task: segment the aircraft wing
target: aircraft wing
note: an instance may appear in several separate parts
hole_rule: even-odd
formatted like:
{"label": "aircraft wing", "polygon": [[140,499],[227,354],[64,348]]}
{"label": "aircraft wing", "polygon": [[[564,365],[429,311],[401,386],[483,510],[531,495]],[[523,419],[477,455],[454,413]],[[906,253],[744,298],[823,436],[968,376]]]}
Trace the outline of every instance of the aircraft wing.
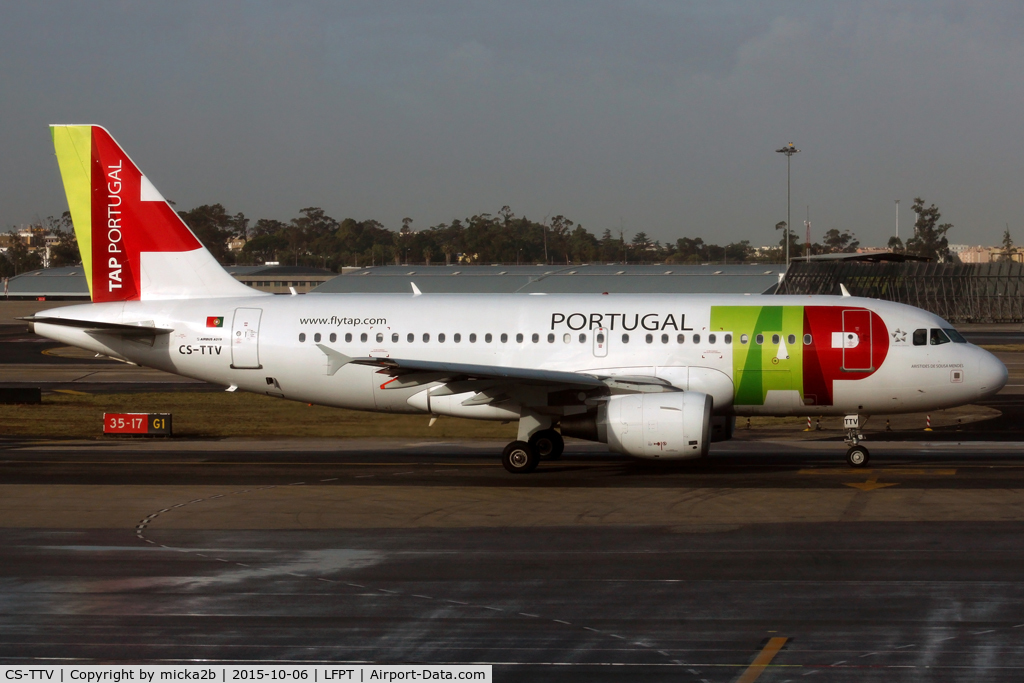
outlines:
{"label": "aircraft wing", "polygon": [[[435,377],[427,381],[492,381],[547,385],[556,385],[563,388],[577,387],[587,389],[607,386],[599,377],[587,374],[549,370],[415,360],[370,357],[353,359],[349,362],[354,364],[378,367],[381,373],[401,379],[414,379],[416,375],[429,375]],[[408,386],[407,382],[402,382],[402,386]]]}
{"label": "aircraft wing", "polygon": [[[586,391],[596,389],[608,390],[612,393],[677,391],[667,380],[651,376],[605,376],[598,373],[582,373],[552,370],[388,358],[363,358],[345,359],[345,362],[379,368],[378,372],[394,379],[381,385],[385,389],[397,389],[438,382],[446,385],[445,393],[455,394],[470,391],[493,393],[525,386],[541,387],[547,391]],[[342,355],[332,350],[328,353],[326,347],[321,347],[330,359],[331,354]],[[331,358],[332,367],[343,359]]]}

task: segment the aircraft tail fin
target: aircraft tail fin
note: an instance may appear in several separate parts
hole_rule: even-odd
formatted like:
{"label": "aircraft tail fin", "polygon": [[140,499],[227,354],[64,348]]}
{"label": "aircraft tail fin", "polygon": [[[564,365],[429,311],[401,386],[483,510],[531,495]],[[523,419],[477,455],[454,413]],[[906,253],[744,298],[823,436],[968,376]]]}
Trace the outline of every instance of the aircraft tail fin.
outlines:
{"label": "aircraft tail fin", "polygon": [[218,297],[262,295],[240,283],[225,271],[105,129],[94,125],[53,125],[51,132],[91,297],[94,302]]}

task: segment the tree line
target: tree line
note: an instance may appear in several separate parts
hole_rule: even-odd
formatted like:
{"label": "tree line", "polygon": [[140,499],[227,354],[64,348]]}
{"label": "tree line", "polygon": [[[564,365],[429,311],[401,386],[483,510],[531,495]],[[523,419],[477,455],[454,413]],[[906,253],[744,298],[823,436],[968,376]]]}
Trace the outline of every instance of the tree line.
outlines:
{"label": "tree line", "polygon": [[[683,237],[663,243],[652,239],[642,230],[627,239],[624,231],[606,229],[598,236],[562,214],[540,221],[517,215],[506,205],[495,214],[482,213],[416,230],[412,218],[403,218],[401,228],[392,231],[376,220],[336,219],[317,206],[304,208],[291,220],[260,219],[253,222],[242,213],[230,213],[219,203],[178,212],[182,219],[221,264],[260,265],[269,262],[320,267],[336,271],[345,266],[368,266],[392,264],[571,264],[603,262],[685,264],[718,263],[779,263],[784,261],[785,236],[775,246],[754,248],[748,239],[721,245],[695,237]],[[889,248],[942,261],[952,260],[946,235],[952,224],[938,224],[941,215],[934,204],[926,207],[920,198],[913,204],[919,218],[915,235],[905,245],[892,238]],[[802,244],[796,231],[789,231],[791,257],[856,251],[860,243],[853,233],[832,228],[824,233],[818,243]],[[61,239],[50,250],[49,266],[73,265],[80,262],[69,212],[58,218],[50,217],[40,226]],[[42,257],[18,242],[0,256],[0,277],[41,267]],[[230,248],[235,241],[245,243],[239,250]]]}

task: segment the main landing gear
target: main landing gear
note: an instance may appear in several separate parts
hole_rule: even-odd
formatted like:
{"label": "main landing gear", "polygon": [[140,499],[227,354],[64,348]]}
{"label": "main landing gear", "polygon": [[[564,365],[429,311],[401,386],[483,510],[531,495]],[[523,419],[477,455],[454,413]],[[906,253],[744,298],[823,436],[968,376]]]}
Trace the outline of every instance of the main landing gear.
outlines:
{"label": "main landing gear", "polygon": [[536,449],[527,442],[517,440],[508,444],[505,448],[502,455],[502,464],[507,471],[514,474],[526,474],[534,471],[539,463],[540,458]]}
{"label": "main landing gear", "polygon": [[537,432],[530,436],[528,441],[516,440],[506,446],[502,455],[502,464],[507,471],[514,474],[526,474],[535,470],[541,459],[556,460],[561,456],[564,450],[564,440],[556,430],[548,428]]}
{"label": "main landing gear", "polygon": [[844,416],[844,425],[847,431],[847,435],[845,442],[850,445],[846,455],[846,460],[851,467],[859,468],[867,466],[870,456],[868,449],[859,443],[865,437],[860,432],[861,422],[858,414]]}
{"label": "main landing gear", "polygon": [[560,434],[554,429],[546,429],[535,433],[529,439],[529,443],[537,452],[541,459],[548,460],[556,460],[560,458],[564,450],[564,441]]}

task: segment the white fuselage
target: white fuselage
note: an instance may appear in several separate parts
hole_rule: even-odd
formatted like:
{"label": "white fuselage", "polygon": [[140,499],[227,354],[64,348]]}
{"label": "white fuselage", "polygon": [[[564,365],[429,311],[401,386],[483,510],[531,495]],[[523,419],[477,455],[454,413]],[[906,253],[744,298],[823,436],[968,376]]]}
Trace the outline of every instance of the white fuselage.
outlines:
{"label": "white fuselage", "polygon": [[[431,399],[427,387],[387,388],[389,378],[376,368],[353,364],[333,368],[324,346],[349,358],[382,357],[493,366],[664,378],[680,389],[711,394],[716,413],[741,415],[884,414],[933,410],[968,403],[997,392],[1006,382],[1006,368],[988,352],[971,344],[915,345],[906,335],[916,329],[950,328],[949,324],[925,311],[894,303],[848,297],[700,295],[485,295],[312,294],[308,295],[142,301],[75,306],[47,311],[47,315],[83,320],[173,328],[172,333],[138,338],[37,322],[35,332],[52,339],[188,377],[299,401],[369,411],[453,414],[482,419],[517,419],[516,406],[463,406],[463,401]],[[868,309],[879,316],[892,337],[883,361],[865,378],[834,381],[834,395],[827,405],[810,403],[801,390],[768,391],[760,404],[737,403],[734,353],[739,344],[756,344],[755,329],[712,329],[712,307],[838,307]],[[785,329],[780,337],[767,333],[763,344],[772,345],[770,372],[802,372],[791,364]],[[806,346],[834,344],[836,330],[831,337],[819,334]],[[211,326],[210,318],[223,318],[223,327]],[[563,414],[572,414],[578,408],[566,406]]]}

